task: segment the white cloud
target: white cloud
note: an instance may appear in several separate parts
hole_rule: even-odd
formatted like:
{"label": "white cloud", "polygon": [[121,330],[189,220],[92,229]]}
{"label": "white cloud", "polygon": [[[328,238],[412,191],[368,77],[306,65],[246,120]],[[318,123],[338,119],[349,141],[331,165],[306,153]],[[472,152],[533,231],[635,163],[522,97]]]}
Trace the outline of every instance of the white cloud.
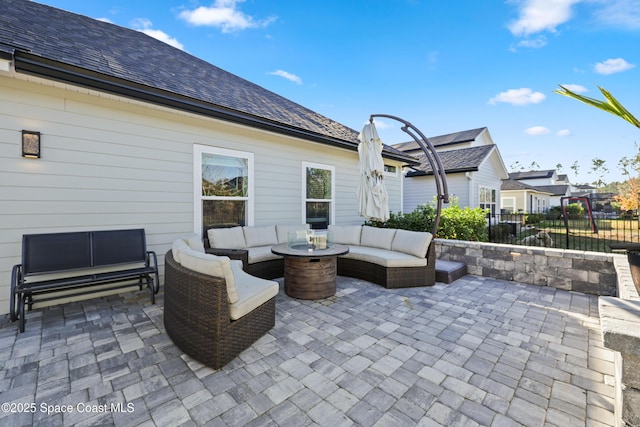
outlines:
{"label": "white cloud", "polygon": [[101,18],[96,18],[96,20],[101,21],[107,23],[113,24],[114,22],[107,18],[103,18],[105,17]]}
{"label": "white cloud", "polygon": [[525,129],[524,132],[529,135],[544,135],[550,133],[549,129],[545,127],[541,126],[536,126]]}
{"label": "white cloud", "polygon": [[541,36],[531,39],[525,39],[518,42],[516,46],[519,47],[537,49],[544,47],[547,43],[546,37],[542,36]]}
{"label": "white cloud", "polygon": [[176,39],[170,36],[164,32],[160,30],[151,29],[153,23],[149,20],[144,18],[138,18],[132,22],[132,27],[138,31],[142,32],[152,37],[178,49],[183,50],[184,46]]}
{"label": "white cloud", "polygon": [[505,92],[502,92],[490,99],[488,103],[492,105],[501,102],[507,103],[520,106],[531,104],[536,104],[542,102],[546,97],[542,92],[535,92],[528,88],[521,88],[519,89],[511,89]]}
{"label": "white cloud", "polygon": [[583,93],[588,92],[588,89],[581,85],[573,84],[562,84],[561,86],[573,92],[578,93]]}
{"label": "white cloud", "polygon": [[251,16],[244,13],[237,8],[237,4],[246,0],[216,0],[212,6],[208,7],[201,6],[195,9],[182,11],[178,16],[193,25],[200,26],[210,26],[220,28],[223,33],[227,33],[252,28],[263,28],[275,21],[276,17],[271,17],[261,20],[256,20]]}
{"label": "white cloud", "polygon": [[571,134],[569,130],[567,129],[563,129],[557,132],[556,131],[556,135],[562,137],[569,136]]}
{"label": "white cloud", "polygon": [[595,17],[602,23],[617,28],[625,28],[631,30],[636,30],[640,29],[640,0],[608,0],[601,2],[602,8],[594,13]]}
{"label": "white cloud", "polygon": [[616,58],[614,59],[608,59],[602,62],[596,63],[594,71],[599,74],[606,74],[604,75],[612,74],[628,70],[635,67],[635,65],[629,63],[625,60],[621,58]]}
{"label": "white cloud", "polygon": [[270,75],[274,75],[282,77],[288,80],[297,84],[302,84],[302,81],[300,77],[294,74],[287,72],[283,70],[277,70],[269,73]]}
{"label": "white cloud", "polygon": [[519,2],[520,7],[518,20],[507,26],[514,36],[526,36],[540,32],[545,31],[555,32],[557,27],[571,19],[572,15],[572,6],[582,0],[523,0]]}

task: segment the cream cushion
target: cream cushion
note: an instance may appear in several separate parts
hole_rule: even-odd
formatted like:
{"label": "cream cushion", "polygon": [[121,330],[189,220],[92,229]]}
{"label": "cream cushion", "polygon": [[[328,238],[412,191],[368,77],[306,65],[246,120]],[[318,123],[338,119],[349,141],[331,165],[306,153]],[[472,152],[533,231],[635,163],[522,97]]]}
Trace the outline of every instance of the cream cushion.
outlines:
{"label": "cream cushion", "polygon": [[427,261],[426,258],[422,258],[407,254],[402,252],[398,252],[389,250],[364,246],[350,246],[349,254],[341,255],[341,258],[349,258],[375,264],[385,267],[423,267],[427,265]]}
{"label": "cream cushion", "polygon": [[245,241],[248,248],[255,247],[272,245],[276,245],[278,243],[278,239],[276,234],[276,230],[275,226],[258,226],[248,227],[244,226],[243,229]]}
{"label": "cream cushion", "polygon": [[301,224],[299,225],[276,225],[276,231],[278,243],[288,243],[288,232],[296,232],[305,233],[310,228],[309,224]]}
{"label": "cream cushion", "polygon": [[229,303],[234,303],[238,301],[239,297],[236,287],[236,283],[234,274],[231,268],[230,259],[227,257],[211,255],[212,254],[201,253],[191,249],[180,253],[180,262],[183,267],[208,275],[216,277],[221,277],[225,279]]}
{"label": "cream cushion", "polygon": [[276,296],[279,291],[279,286],[278,282],[263,279],[252,276],[242,270],[242,261],[231,261],[231,268],[236,278],[236,286],[238,294],[238,300],[229,305],[230,317],[233,320],[237,320]]}
{"label": "cream cushion", "polygon": [[209,243],[211,248],[245,249],[247,246],[246,244],[242,227],[238,226],[237,227],[221,228],[209,229],[207,232]]}
{"label": "cream cushion", "polygon": [[332,233],[334,242],[339,244],[350,245],[360,245],[361,239],[361,235],[363,227],[359,225],[345,226],[341,226],[329,225],[328,230]]}
{"label": "cream cushion", "polygon": [[191,250],[191,249],[183,239],[177,239],[173,241],[172,246],[172,254],[174,259],[180,264],[181,264],[180,254],[185,251]]}
{"label": "cream cushion", "polygon": [[418,232],[398,229],[393,239],[391,249],[394,251],[404,252],[405,253],[424,258],[425,257],[430,243],[432,239],[432,234],[428,232]]}
{"label": "cream cushion", "polygon": [[283,256],[276,255],[271,252],[272,245],[267,246],[253,247],[248,248],[248,263],[251,264],[270,260],[279,259]]}
{"label": "cream cushion", "polygon": [[367,226],[363,226],[360,245],[376,248],[391,250],[392,242],[396,232],[396,229],[389,229]]}
{"label": "cream cushion", "polygon": [[205,253],[205,249],[204,244],[202,240],[199,235],[195,234],[193,234],[183,239],[191,249],[203,253]]}

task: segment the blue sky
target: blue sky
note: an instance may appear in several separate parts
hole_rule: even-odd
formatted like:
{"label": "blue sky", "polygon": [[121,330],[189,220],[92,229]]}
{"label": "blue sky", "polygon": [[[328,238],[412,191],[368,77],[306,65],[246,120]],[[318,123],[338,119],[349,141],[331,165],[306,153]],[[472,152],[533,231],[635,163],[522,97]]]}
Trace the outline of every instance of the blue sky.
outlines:
{"label": "blue sky", "polygon": [[[552,169],[559,163],[572,182],[591,182],[597,179],[596,173],[590,173],[593,158],[603,159],[609,171],[604,182],[623,180],[617,161],[634,155],[636,142],[640,144],[640,130],[613,116],[552,92],[560,83],[591,97],[602,99],[598,86],[606,88],[634,114],[640,117],[640,0],[504,0],[482,1],[458,0],[213,0],[209,1],[181,0],[39,0],[42,3],[144,32],[359,131],[372,113],[390,114],[408,120],[429,137],[487,126],[509,171],[516,162],[527,170],[531,168]],[[376,123],[381,138],[387,145],[410,140],[393,120],[377,119]],[[571,167],[576,161],[579,167],[577,176]]]}

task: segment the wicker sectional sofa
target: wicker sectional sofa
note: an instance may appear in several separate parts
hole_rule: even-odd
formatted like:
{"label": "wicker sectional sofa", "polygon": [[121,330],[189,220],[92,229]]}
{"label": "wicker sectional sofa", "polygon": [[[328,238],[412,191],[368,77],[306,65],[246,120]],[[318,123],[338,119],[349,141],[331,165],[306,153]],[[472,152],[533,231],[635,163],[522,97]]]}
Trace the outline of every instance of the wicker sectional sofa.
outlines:
{"label": "wicker sectional sofa", "polygon": [[[379,228],[367,226],[331,226],[327,229],[332,233],[334,242],[349,246],[350,250],[348,254],[338,257],[338,275],[360,278],[388,288],[394,288],[428,286],[435,284],[435,252],[431,233]],[[284,225],[249,227],[236,227],[217,229],[209,229],[205,241],[205,250],[209,253],[242,260],[245,269],[248,273],[261,278],[271,279],[283,276],[284,263],[282,258],[271,253],[270,248],[275,244],[287,242],[288,232],[309,229],[307,224],[302,225]]]}
{"label": "wicker sectional sofa", "polygon": [[221,368],[275,326],[275,298],[279,291],[279,283],[252,276],[243,270],[241,262],[204,253],[204,247],[199,239],[177,239],[165,256],[164,311],[164,324],[168,335],[177,346],[187,354],[202,363],[215,369]]}

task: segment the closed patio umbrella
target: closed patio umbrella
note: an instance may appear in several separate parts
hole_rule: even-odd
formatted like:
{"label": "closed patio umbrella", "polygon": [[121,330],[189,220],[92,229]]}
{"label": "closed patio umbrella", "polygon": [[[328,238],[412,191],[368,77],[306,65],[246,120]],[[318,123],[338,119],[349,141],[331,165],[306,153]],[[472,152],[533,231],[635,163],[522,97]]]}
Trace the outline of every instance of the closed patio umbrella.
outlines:
{"label": "closed patio umbrella", "polygon": [[358,137],[360,141],[358,148],[360,181],[357,194],[358,198],[358,213],[368,219],[380,221],[387,221],[389,218],[388,195],[383,181],[384,173],[384,163],[382,157],[382,152],[383,144],[379,137],[374,124],[371,122],[366,124]]}

